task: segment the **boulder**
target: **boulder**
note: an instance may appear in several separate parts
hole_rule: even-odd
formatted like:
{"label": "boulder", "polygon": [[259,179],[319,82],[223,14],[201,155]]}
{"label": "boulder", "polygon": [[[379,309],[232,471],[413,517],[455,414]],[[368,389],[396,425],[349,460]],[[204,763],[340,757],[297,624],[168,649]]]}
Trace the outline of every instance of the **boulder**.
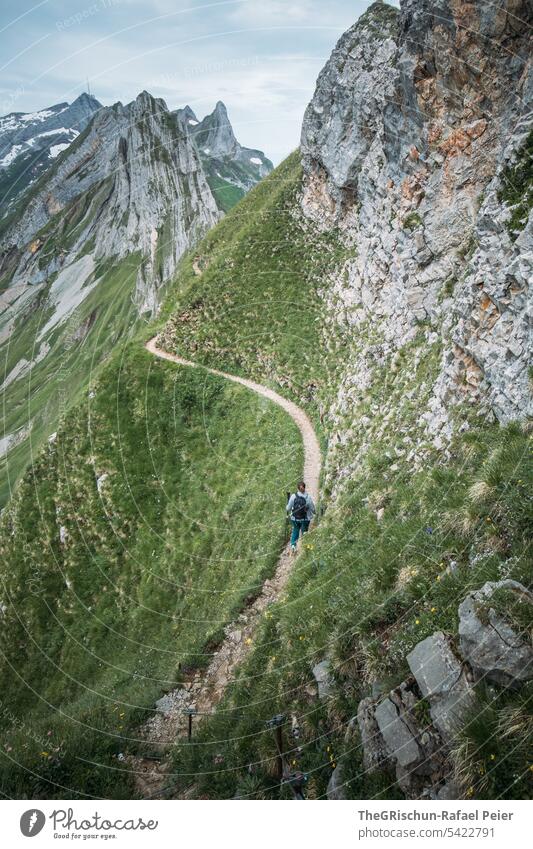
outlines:
{"label": "boulder", "polygon": [[327,786],[327,800],[346,800],[347,796],[346,795],[344,786],[342,765],[338,764],[335,768],[332,773]]}
{"label": "boulder", "polygon": [[414,736],[400,715],[397,708],[390,699],[386,698],[376,707],[375,718],[389,754],[394,757],[399,765],[405,768],[409,768],[420,761],[423,754]]}
{"label": "boulder", "polygon": [[327,698],[332,694],[333,688],[333,678],[331,672],[331,665],[329,660],[325,659],[314,666],[312,671],[318,687],[318,698],[323,699]]}
{"label": "boulder", "polygon": [[361,736],[363,751],[363,763],[365,770],[369,773],[374,772],[386,764],[390,763],[387,748],[377,724],[374,712],[375,706],[373,699],[367,697],[359,703],[357,714],[357,720]]}
{"label": "boulder", "polygon": [[433,723],[440,733],[445,742],[450,742],[463,722],[465,716],[474,703],[475,697],[465,664],[458,658],[452,649],[449,641],[442,632],[437,632],[418,644],[406,658],[423,696],[429,700],[430,712]]}
{"label": "boulder", "polygon": [[[500,685],[514,687],[533,678],[533,648],[531,640],[531,630],[520,633],[516,627],[511,626],[512,609],[514,604],[527,606],[531,613],[531,621],[533,625],[533,594],[518,582],[508,579],[497,582],[488,582],[480,589],[468,594],[459,607],[459,634],[461,651],[474,670],[476,677],[485,678]],[[490,601],[495,592],[503,589],[509,596],[509,616],[495,610]]]}

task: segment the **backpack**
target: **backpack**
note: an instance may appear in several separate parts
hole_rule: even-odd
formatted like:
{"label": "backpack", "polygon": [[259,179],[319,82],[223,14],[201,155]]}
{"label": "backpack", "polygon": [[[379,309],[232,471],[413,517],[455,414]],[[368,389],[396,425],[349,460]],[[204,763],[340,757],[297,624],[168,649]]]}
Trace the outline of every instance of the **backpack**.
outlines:
{"label": "backpack", "polygon": [[292,510],[292,517],[296,520],[302,521],[307,519],[307,499],[303,496],[297,493],[296,492]]}

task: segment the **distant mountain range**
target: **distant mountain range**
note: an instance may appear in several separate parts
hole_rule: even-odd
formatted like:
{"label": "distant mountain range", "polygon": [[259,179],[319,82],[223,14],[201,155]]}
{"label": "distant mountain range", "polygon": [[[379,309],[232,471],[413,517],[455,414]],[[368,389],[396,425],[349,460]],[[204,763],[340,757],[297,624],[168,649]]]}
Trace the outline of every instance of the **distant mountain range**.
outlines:
{"label": "distant mountain range", "polygon": [[[59,104],[32,114],[13,113],[0,120],[0,388],[6,412],[0,446],[0,502],[28,459],[29,433],[37,445],[55,428],[62,392],[69,401],[88,373],[144,315],[157,313],[164,285],[171,279],[181,258],[273,167],[261,151],[244,149],[235,138],[224,104],[218,103],[213,113],[199,122],[190,108],[171,112],[163,101],[143,91],[133,102],[104,107],[94,98],[84,94],[71,104]],[[30,409],[22,400],[30,381],[41,388],[31,394]],[[1,477],[2,468],[9,454],[9,473]]]}
{"label": "distant mountain range", "polygon": [[0,206],[4,215],[30,184],[35,182],[57,156],[70,145],[85,128],[95,113],[102,107],[96,98],[84,93],[71,104],[64,102],[33,113],[14,112],[0,118]]}
{"label": "distant mountain range", "polygon": [[225,106],[220,100],[216,105],[215,110],[200,122],[189,105],[174,113],[184,130],[194,141],[199,152],[209,184],[220,207],[226,211],[260,180],[269,174],[274,167],[261,151],[241,146],[235,137]]}
{"label": "distant mountain range", "polygon": [[[71,103],[62,102],[33,113],[14,112],[0,118],[0,217],[4,217],[29,186],[33,184],[85,129],[96,113],[105,107],[92,95],[84,93]],[[220,209],[227,211],[257,182],[273,170],[273,166],[262,151],[242,147],[235,137],[225,105],[219,100],[214,111],[200,122],[190,106],[172,112],[181,128],[197,145],[213,193]]]}

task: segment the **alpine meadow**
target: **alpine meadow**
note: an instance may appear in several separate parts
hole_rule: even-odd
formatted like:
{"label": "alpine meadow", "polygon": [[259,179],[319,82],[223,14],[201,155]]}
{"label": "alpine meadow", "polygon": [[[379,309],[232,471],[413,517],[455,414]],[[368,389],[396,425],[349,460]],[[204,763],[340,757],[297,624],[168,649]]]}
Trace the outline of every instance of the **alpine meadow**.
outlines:
{"label": "alpine meadow", "polygon": [[[229,118],[233,112],[214,96],[203,120],[195,104],[174,109],[145,90],[129,103],[104,106],[91,94],[32,113],[13,112],[0,119],[0,391],[3,421],[0,451],[0,791],[8,799],[397,800],[520,800],[533,798],[533,528],[532,383],[529,281],[533,279],[533,130],[532,9],[527,0],[401,0],[399,6],[373,1],[334,45],[305,111],[299,146],[275,168],[262,150],[239,143]],[[291,551],[286,499],[306,480],[310,524]],[[266,149],[260,121],[245,129]]]}

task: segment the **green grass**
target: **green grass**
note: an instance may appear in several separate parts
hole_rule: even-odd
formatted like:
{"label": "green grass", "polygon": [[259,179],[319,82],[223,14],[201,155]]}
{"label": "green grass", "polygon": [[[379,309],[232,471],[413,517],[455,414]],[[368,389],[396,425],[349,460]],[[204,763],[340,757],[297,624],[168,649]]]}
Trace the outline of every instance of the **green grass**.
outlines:
{"label": "green grass", "polygon": [[[100,280],[98,284],[68,320],[53,331],[49,338],[50,351],[42,361],[0,393],[4,433],[12,433],[31,424],[30,435],[10,451],[8,456],[0,459],[0,507],[6,503],[21,475],[38,452],[40,447],[56,428],[59,417],[76,398],[101,360],[108,356],[116,345],[134,331],[138,318],[132,299],[140,258],[137,254],[115,264],[108,263],[97,268],[96,273]],[[20,359],[32,359],[37,355],[40,345],[36,337],[47,318],[40,307],[42,296],[28,313],[19,318],[7,342],[0,349],[1,383]],[[76,331],[86,323],[90,325],[84,338],[76,339]]]}
{"label": "green grass", "polygon": [[[458,630],[457,608],[467,591],[488,581],[509,577],[530,583],[532,521],[530,492],[533,478],[529,439],[517,428],[478,430],[456,440],[451,463],[434,463],[413,475],[405,468],[394,474],[370,464],[350,481],[341,499],[328,509],[319,527],[308,536],[305,550],[288,585],[285,599],[272,610],[251,657],[218,713],[195,737],[195,748],[176,748],[173,771],[185,775],[176,785],[182,790],[189,785],[199,797],[232,798],[252,763],[254,776],[273,798],[281,792],[273,776],[274,740],[263,722],[277,713],[297,716],[303,736],[291,742],[289,721],[284,730],[287,748],[301,747],[296,766],[309,774],[308,792],[312,798],[324,796],[333,763],[342,763],[349,778],[348,795],[354,798],[403,798],[390,775],[370,775],[363,769],[361,747],[357,732],[345,741],[346,726],[373,682],[381,681],[386,689],[396,686],[408,673],[406,654],[422,639],[440,629],[453,634]],[[520,782],[505,785],[504,778],[491,790],[511,799],[526,795],[529,778],[526,742],[514,753],[499,730],[490,745],[497,748],[502,777],[511,769],[521,776]],[[333,698],[322,704],[312,694],[312,666],[326,656],[331,658],[337,686]],[[524,694],[501,697],[507,706],[520,702],[524,711],[532,709]],[[491,491],[482,501],[476,497],[479,484],[494,479]],[[385,500],[386,506],[382,521],[377,521],[375,508]],[[214,768],[214,755],[224,754],[224,763]]]}
{"label": "green grass", "polygon": [[[56,442],[41,451],[2,516],[0,530],[1,596],[4,609],[0,639],[4,662],[0,670],[2,741],[0,789],[13,797],[122,797],[132,795],[131,783],[116,755],[135,748],[135,731],[162,693],[177,685],[186,668],[207,663],[209,650],[221,637],[224,626],[271,573],[285,537],[284,494],[299,474],[302,458],[298,429],[283,411],[245,389],[197,371],[158,361],[136,344],[127,346],[93,380],[90,389],[60,425]],[[109,474],[99,494],[95,475]],[[67,529],[66,541],[60,541],[60,527]]]}
{"label": "green grass", "polygon": [[403,220],[403,225],[404,229],[413,230],[423,225],[423,221],[420,215],[416,212],[412,212],[407,215]]}
{"label": "green grass", "polygon": [[531,708],[533,697],[533,687],[530,682],[518,692],[505,691],[497,692],[481,685],[477,687],[477,701],[452,752],[456,778],[466,798],[518,798],[533,799],[533,790],[531,776],[531,765],[533,761],[533,716]]}
{"label": "green grass", "polygon": [[[530,438],[520,427],[481,427],[475,407],[459,407],[451,411],[452,420],[470,429],[455,438],[446,461],[433,443],[421,414],[427,410],[441,366],[441,343],[427,341],[432,328],[423,326],[396,356],[374,361],[367,351],[380,350],[384,335],[379,321],[361,323],[354,329],[342,323],[342,305],[332,295],[326,306],[323,288],[333,275],[342,278],[344,263],[354,255],[335,232],[319,234],[297,214],[301,171],[294,155],[249,194],[198,247],[201,278],[186,261],[161,319],[161,341],[168,349],[231,371],[254,375],[303,404],[314,419],[329,455],[323,482],[323,519],[306,541],[308,547],[292,577],[283,600],[265,622],[252,655],[215,717],[200,728],[194,748],[176,748],[174,770],[184,776],[177,786],[204,798],[232,798],[250,785],[252,795],[276,798],[283,792],[274,779],[275,743],[263,723],[277,712],[297,716],[304,733],[295,766],[309,772],[308,794],[323,797],[333,763],[341,762],[350,780],[348,793],[356,798],[402,797],[391,775],[364,773],[357,732],[345,743],[345,727],[374,683],[393,688],[408,674],[406,656],[415,644],[438,629],[457,633],[457,607],[468,590],[505,576],[530,583],[531,498],[527,495],[533,481]],[[336,678],[335,697],[325,706],[310,695],[313,664],[327,656],[332,659]],[[329,414],[344,373],[356,372],[362,361],[371,374],[365,387],[351,389],[350,400],[334,418]],[[351,434],[346,442],[335,438],[338,431]],[[350,470],[339,488],[338,472]],[[507,792],[525,793],[523,784]]]}
{"label": "green grass", "polygon": [[207,236],[195,252],[203,271],[201,277],[195,276],[190,259],[183,262],[173,292],[166,301],[161,320],[163,342],[167,347],[209,365],[257,378],[304,404],[319,425],[319,413],[340,368],[339,351],[348,343],[339,330],[339,341],[332,335],[326,340],[324,334],[324,307],[321,290],[327,275],[340,268],[349,254],[334,232],[320,234],[294,214],[301,181],[299,154],[295,153],[251,191]]}
{"label": "green grass", "polygon": [[[160,333],[160,345],[206,365],[259,379],[304,406],[312,417],[326,451],[321,521],[310,533],[280,603],[267,611],[250,655],[213,718],[199,725],[192,746],[180,744],[172,754],[178,788],[206,798],[286,798],[275,777],[276,742],[264,722],[281,711],[289,718],[283,732],[291,765],[308,773],[308,797],[323,798],[333,766],[342,764],[352,798],[401,798],[391,773],[368,774],[363,768],[358,730],[345,732],[361,698],[376,684],[382,690],[398,685],[408,672],[406,656],[416,643],[440,628],[453,636],[457,631],[457,607],[469,590],[504,577],[531,582],[531,436],[518,425],[485,425],[474,405],[451,409],[457,434],[446,455],[433,443],[424,419],[441,366],[442,347],[427,324],[395,355],[387,354],[381,321],[345,322],[343,300],[332,291],[332,280],[346,286],[346,265],[355,255],[337,231],[321,232],[298,213],[302,172],[296,153],[251,192],[183,259],[159,320],[144,329],[137,339]],[[228,598],[216,605],[223,622],[243,603],[242,583],[261,584],[283,537],[283,493],[302,461],[291,453],[298,436],[282,413],[258,434],[252,421],[260,401],[197,373],[177,380],[177,418],[169,423],[175,368],[161,363],[149,368],[145,353],[130,348],[122,367],[117,358],[107,367],[91,406],[78,405],[50,457],[43,453],[37,469],[45,480],[26,477],[14,505],[18,518],[4,517],[6,539],[14,526],[16,560],[7,577],[23,586],[47,538],[74,576],[80,576],[84,602],[102,612],[103,628],[84,613],[78,617],[78,635],[123,663],[127,673],[95,666],[85,647],[68,645],[69,670],[82,669],[112,706],[56,676],[51,681],[53,704],[67,705],[78,721],[87,715],[95,731],[81,732],[63,718],[57,732],[72,744],[53,769],[96,795],[129,795],[131,788],[123,774],[84,766],[72,753],[109,765],[118,754],[154,699],[177,676],[177,651],[183,663],[201,664],[204,650],[221,635],[201,618],[207,599],[197,590],[228,588]],[[527,796],[526,746],[509,717],[526,714],[527,692],[497,695],[494,741],[500,756],[498,782],[473,786],[472,795]],[[36,588],[45,585],[46,610],[32,596],[26,601],[33,631],[64,664],[59,632],[49,626],[65,585],[52,569],[36,569]],[[133,678],[131,645],[114,645],[106,629],[111,618],[119,633],[166,643],[175,614],[196,620],[176,632],[181,644],[170,659],[155,650],[136,654]],[[98,513],[92,466],[84,461],[96,452],[100,470],[111,463],[112,521]],[[313,691],[312,666],[329,656],[335,679],[333,699],[319,703]],[[249,536],[251,480],[268,499],[268,524]],[[49,728],[50,711],[30,696],[12,706],[37,729]],[[72,523],[77,555],[58,543],[58,501]],[[477,757],[468,729],[455,768],[466,776]],[[215,509],[217,530],[205,539],[192,509]],[[14,663],[26,645],[16,620],[7,632]],[[221,487],[215,506],[192,483],[202,476]],[[248,565],[229,573],[219,564],[243,546]],[[41,679],[42,660],[31,648],[22,668]],[[27,781],[8,764],[4,772],[8,787],[27,790]],[[170,600],[160,586],[177,575],[186,593]],[[228,461],[213,465],[205,425]],[[84,571],[80,532],[90,535],[91,568]],[[33,747],[28,762],[52,769],[51,762]],[[272,559],[247,557],[261,538]],[[109,571],[122,592],[98,591]],[[83,442],[89,409],[97,445]],[[153,431],[140,432],[148,409],[154,409]],[[147,464],[150,451],[157,459],[153,490]],[[157,577],[151,582],[137,564],[149,562]],[[293,714],[302,730],[298,741],[289,734]],[[198,571],[196,557],[209,545],[204,567]],[[171,616],[156,623],[152,608]],[[177,462],[173,434],[179,433],[180,454]],[[36,792],[46,795],[46,783],[39,777]],[[69,462],[62,461],[62,442],[67,442]],[[17,746],[31,745],[12,730]],[[165,527],[162,541],[149,528]],[[514,748],[507,743],[515,733],[521,742]],[[88,510],[88,528],[77,522]],[[366,378],[343,384],[346,375]],[[126,594],[134,587],[134,605]]]}
{"label": "green grass", "polygon": [[218,207],[227,213],[241,200],[244,195],[244,191],[215,174],[207,177],[207,181]]}

